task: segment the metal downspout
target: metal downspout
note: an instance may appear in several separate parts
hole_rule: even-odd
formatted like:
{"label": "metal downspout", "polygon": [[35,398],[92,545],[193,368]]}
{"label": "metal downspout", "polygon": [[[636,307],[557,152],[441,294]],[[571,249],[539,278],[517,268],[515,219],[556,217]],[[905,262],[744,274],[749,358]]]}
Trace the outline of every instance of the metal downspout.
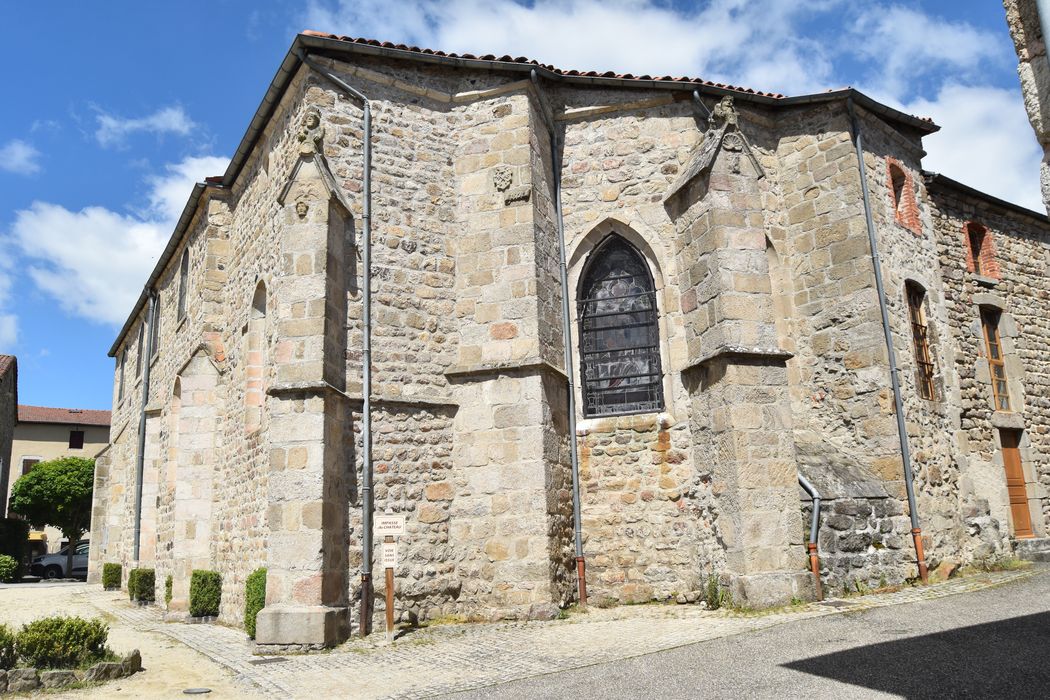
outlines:
{"label": "metal downspout", "polygon": [[[582,523],[576,409],[573,358],[571,348],[571,326],[567,269],[567,255],[565,240],[560,180],[562,169],[562,144],[557,137],[553,123],[549,129],[557,229],[559,245],[559,266],[562,303],[562,323],[564,358],[568,396],[567,404],[571,459],[572,499],[574,530],[574,545],[577,570],[579,604],[582,608],[587,606],[586,565],[582,539]],[[537,73],[534,69],[530,76],[539,94],[540,88]]]}
{"label": "metal downspout", "polygon": [[928,573],[924,553],[913,482],[913,473],[906,429],[903,405],[887,304],[881,269],[881,264],[869,197],[863,149],[862,135],[853,105],[852,96],[847,101],[847,108],[853,133],[858,163],[863,204],[884,334],[887,350],[892,390],[894,396],[896,420],[899,438],[911,524],[911,532],[917,559],[919,575],[924,584],[928,581]]}
{"label": "metal downspout", "polygon": [[811,570],[814,576],[817,596],[817,600],[823,600],[823,594],[820,573],[820,566],[818,550],[818,543],[819,520],[822,502],[820,492],[799,472],[798,480],[803,489],[811,496],[813,505],[809,539],[807,547],[809,555]]}
{"label": "metal downspout", "polygon": [[343,90],[362,105],[363,113],[363,166],[362,303],[363,307],[362,390],[363,401],[362,414],[362,433],[363,467],[361,492],[362,524],[362,554],[361,569],[360,634],[363,638],[371,631],[373,530],[372,525],[373,505],[373,477],[371,423],[371,387],[372,383],[371,346],[371,206],[372,133],[370,101],[364,94],[308,59],[305,52],[300,49],[297,53],[303,63]]}
{"label": "metal downspout", "polygon": [[153,330],[158,310],[156,304],[156,292],[147,288],[149,303],[146,319],[148,319],[148,328],[142,331],[147,334],[145,346],[145,357],[139,359],[143,364],[143,374],[142,403],[140,413],[137,439],[138,447],[136,462],[135,502],[133,552],[133,559],[137,565],[140,554],[142,498],[144,471],[144,460],[146,413],[149,395],[151,361],[153,353]]}

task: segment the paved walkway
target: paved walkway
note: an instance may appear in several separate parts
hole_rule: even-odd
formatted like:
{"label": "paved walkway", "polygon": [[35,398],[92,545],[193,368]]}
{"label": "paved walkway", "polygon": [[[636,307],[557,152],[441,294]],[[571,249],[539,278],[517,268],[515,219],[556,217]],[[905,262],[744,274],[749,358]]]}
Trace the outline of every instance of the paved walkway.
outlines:
{"label": "paved walkway", "polygon": [[327,695],[378,698],[419,698],[475,689],[536,676],[630,658],[751,631],[765,629],[788,622],[907,603],[974,591],[1030,577],[1046,569],[1029,569],[973,575],[925,587],[908,588],[893,593],[831,600],[766,614],[750,614],[702,610],[695,606],[654,605],[628,606],[571,615],[569,619],[547,622],[441,625],[411,631],[389,645],[381,632],[366,640],[353,640],[328,653],[274,657],[253,657],[249,641],[241,631],[217,625],[199,625],[162,622],[160,608],[130,606],[126,597],[92,587],[82,592],[96,607],[139,629],[159,632],[179,641],[233,671],[246,694],[279,697],[320,697]]}

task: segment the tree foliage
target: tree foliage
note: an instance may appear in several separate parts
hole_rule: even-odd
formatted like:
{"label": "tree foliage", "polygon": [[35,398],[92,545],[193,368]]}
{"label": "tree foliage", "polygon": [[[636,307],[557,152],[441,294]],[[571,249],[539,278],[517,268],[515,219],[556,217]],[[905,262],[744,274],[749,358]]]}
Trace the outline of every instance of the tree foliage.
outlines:
{"label": "tree foliage", "polygon": [[60,530],[69,543],[68,569],[67,576],[71,573],[73,551],[82,536],[90,527],[95,460],[76,457],[64,457],[38,464],[28,473],[19,478],[13,486],[10,509],[25,518],[35,527],[51,526]]}

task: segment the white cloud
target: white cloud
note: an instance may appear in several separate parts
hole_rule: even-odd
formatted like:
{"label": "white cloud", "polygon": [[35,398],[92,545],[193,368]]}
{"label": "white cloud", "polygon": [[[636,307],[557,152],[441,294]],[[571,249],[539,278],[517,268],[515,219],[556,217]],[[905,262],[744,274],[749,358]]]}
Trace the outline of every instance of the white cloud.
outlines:
{"label": "white cloud", "polygon": [[17,320],[15,315],[3,312],[9,302],[12,283],[10,271],[11,263],[9,256],[0,257],[0,352],[12,348],[17,340]]}
{"label": "white cloud", "polygon": [[888,93],[902,99],[924,83],[923,78],[943,76],[946,70],[957,80],[967,77],[981,78],[977,71],[990,61],[1004,61],[1008,64],[1015,62],[1005,30],[999,33],[980,30],[965,22],[955,22],[931,16],[912,8],[868,4],[859,14],[846,36],[850,49],[870,61],[867,79],[876,91]]}
{"label": "white cloud", "polygon": [[72,211],[58,204],[36,201],[28,208],[16,212],[11,237],[28,260],[27,271],[36,286],[53,297],[67,310],[91,320],[119,325],[124,321],[171,233],[188,199],[193,183],[222,172],[228,163],[227,159],[215,157],[196,157],[166,166],[164,174],[148,178],[148,205],[138,212],[123,214],[98,206]]}
{"label": "white cloud", "polygon": [[823,45],[801,35],[799,23],[840,3],[836,0],[800,3],[795,0],[714,0],[700,9],[682,10],[646,0],[539,0],[528,6],[509,0],[409,0],[394,8],[384,0],[312,0],[302,18],[305,28],[407,43],[457,52],[523,55],[561,67],[655,75],[687,75],[725,82],[745,82],[756,89],[793,92],[816,90],[825,84],[832,67]]}
{"label": "white cloud", "polygon": [[922,140],[927,153],[923,163],[925,168],[943,174],[989,194],[1030,208],[1039,212],[1044,211],[1040,192],[1039,169],[1042,153],[1029,123],[1020,95],[1014,91],[992,87],[949,84],[943,87],[933,99],[920,98],[902,106],[904,111],[931,116],[942,130]]}
{"label": "white cloud", "polygon": [[38,160],[41,153],[29,143],[15,138],[0,148],[0,169],[20,175],[29,175],[40,171]]}
{"label": "white cloud", "polygon": [[160,109],[149,115],[139,118],[121,118],[105,112],[100,112],[97,116],[98,127],[95,133],[96,138],[101,146],[121,145],[128,135],[139,132],[186,135],[196,126],[180,105]]}

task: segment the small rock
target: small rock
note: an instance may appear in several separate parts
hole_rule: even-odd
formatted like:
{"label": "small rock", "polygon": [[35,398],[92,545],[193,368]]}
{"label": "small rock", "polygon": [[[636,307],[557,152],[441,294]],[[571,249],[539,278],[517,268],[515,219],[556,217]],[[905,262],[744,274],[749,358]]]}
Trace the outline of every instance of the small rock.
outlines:
{"label": "small rock", "polygon": [[537,603],[530,606],[528,616],[528,620],[552,620],[558,617],[560,609],[552,603]]}
{"label": "small rock", "polygon": [[678,594],[676,597],[676,603],[682,605],[686,604],[688,602],[685,594]]}
{"label": "small rock", "polygon": [[44,671],[39,674],[41,685],[45,688],[59,688],[67,686],[77,681],[75,672],[71,670],[54,670],[50,671]]}
{"label": "small rock", "polygon": [[694,604],[700,599],[701,595],[700,591],[691,591],[686,594],[686,602],[690,604]]}
{"label": "small rock", "polygon": [[129,676],[142,670],[142,665],[141,656],[139,650],[135,649],[123,658],[121,664],[123,667],[123,675]]}
{"label": "small rock", "polygon": [[103,681],[115,679],[121,677],[123,672],[123,664],[119,662],[101,662],[89,668],[84,675],[84,680],[90,682]]}
{"label": "small rock", "polygon": [[7,691],[8,678],[6,670],[0,670],[0,693],[3,693]]}
{"label": "small rock", "polygon": [[40,684],[37,670],[32,667],[27,669],[13,669],[8,671],[7,676],[7,692],[21,692],[32,691],[38,689]]}

